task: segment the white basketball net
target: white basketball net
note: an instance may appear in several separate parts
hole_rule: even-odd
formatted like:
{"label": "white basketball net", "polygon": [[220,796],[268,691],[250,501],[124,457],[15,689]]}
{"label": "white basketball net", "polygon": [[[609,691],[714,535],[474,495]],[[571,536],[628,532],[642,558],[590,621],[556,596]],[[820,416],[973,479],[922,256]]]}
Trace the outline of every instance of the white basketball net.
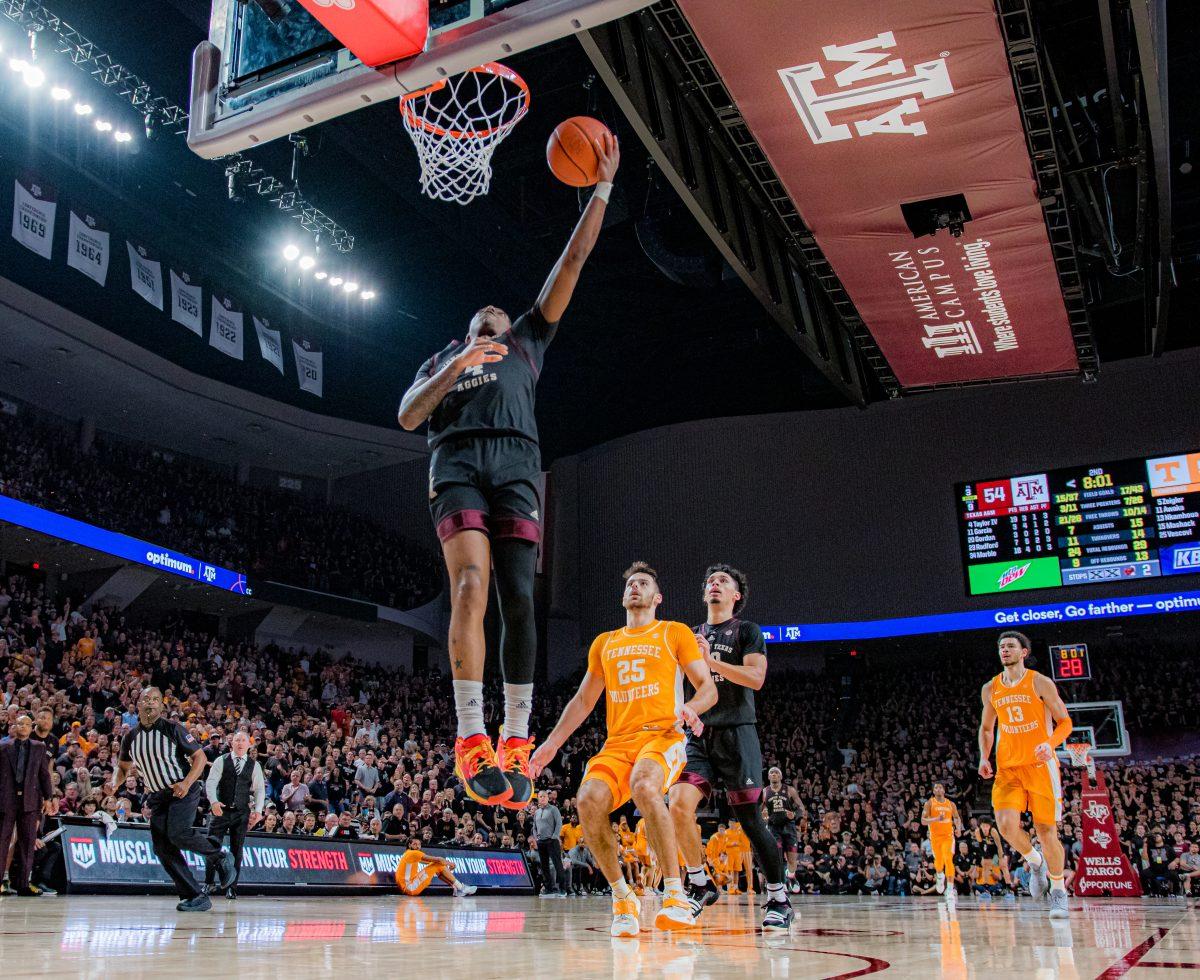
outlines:
{"label": "white basketball net", "polygon": [[519,75],[499,63],[489,63],[405,96],[400,100],[400,111],[405,127],[416,147],[420,164],[422,191],[431,198],[464,205],[488,191],[491,177],[491,158],[495,149],[529,109],[529,89]]}
{"label": "white basketball net", "polygon": [[1095,777],[1095,762],[1090,758],[1092,747],[1088,742],[1079,742],[1077,743],[1068,743],[1064,746],[1070,757],[1072,765],[1077,768],[1087,768],[1091,776]]}

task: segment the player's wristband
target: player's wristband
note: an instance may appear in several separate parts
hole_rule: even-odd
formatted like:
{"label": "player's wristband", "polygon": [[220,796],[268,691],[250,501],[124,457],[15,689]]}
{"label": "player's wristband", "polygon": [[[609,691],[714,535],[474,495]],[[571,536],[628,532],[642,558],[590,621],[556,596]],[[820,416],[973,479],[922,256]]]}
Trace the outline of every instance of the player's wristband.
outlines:
{"label": "player's wristband", "polygon": [[613,187],[613,183],[609,181],[599,181],[596,186],[593,196],[608,204],[610,197]]}
{"label": "player's wristband", "polygon": [[1066,739],[1071,733],[1073,729],[1073,723],[1070,717],[1068,716],[1057,723],[1048,741],[1051,747],[1057,749]]}

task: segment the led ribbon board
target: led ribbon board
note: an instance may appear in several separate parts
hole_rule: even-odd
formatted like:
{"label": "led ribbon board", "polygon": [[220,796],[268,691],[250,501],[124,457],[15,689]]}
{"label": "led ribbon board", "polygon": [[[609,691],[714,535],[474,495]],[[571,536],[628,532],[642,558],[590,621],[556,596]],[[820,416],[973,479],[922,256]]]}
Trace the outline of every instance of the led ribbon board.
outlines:
{"label": "led ribbon board", "polygon": [[252,594],[244,575],[164,547],[101,528],[5,496],[0,494],[0,520],[120,558],[217,588],[247,595]]}

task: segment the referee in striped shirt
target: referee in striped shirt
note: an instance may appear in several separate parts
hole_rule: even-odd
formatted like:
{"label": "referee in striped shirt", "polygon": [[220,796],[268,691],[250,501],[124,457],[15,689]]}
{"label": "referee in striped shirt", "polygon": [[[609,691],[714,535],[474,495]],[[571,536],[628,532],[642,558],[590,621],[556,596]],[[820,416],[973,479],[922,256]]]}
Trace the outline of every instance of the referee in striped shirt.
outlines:
{"label": "referee in striped shirt", "polygon": [[142,692],[138,704],[138,723],[122,740],[118,764],[113,775],[112,791],[115,795],[134,764],[140,772],[147,788],[146,802],[151,808],[150,829],[153,846],[164,869],[176,885],[181,899],[176,910],[185,912],[210,910],[212,902],[193,875],[182,854],[183,849],[203,856],[217,873],[221,890],[229,889],[235,877],[234,858],[208,837],[204,829],[195,825],[198,804],[204,796],[200,782],[207,760],[199,744],[183,725],[163,718],[163,698],[159,688],[149,687]]}

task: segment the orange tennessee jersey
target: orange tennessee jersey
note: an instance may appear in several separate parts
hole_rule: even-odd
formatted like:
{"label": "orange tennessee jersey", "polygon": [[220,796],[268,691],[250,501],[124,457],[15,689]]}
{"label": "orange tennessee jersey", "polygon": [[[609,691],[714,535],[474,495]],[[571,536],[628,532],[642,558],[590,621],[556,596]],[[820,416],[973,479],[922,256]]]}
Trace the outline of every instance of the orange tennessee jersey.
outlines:
{"label": "orange tennessee jersey", "polygon": [[648,854],[649,849],[644,817],[637,822],[635,836],[635,850],[640,855]]}
{"label": "orange tennessee jersey", "polygon": [[1047,709],[1034,687],[1035,671],[1028,669],[1022,679],[1012,686],[1005,686],[1002,673],[993,680],[990,701],[997,715],[999,732],[996,751],[996,769],[1002,769],[1039,765],[1034,752],[1038,745],[1049,740],[1051,733],[1047,720]]}
{"label": "orange tennessee jersey", "polygon": [[399,868],[405,871],[404,877],[409,878],[416,874],[421,863],[427,860],[425,854],[419,850],[407,849],[403,854],[399,861]]}
{"label": "orange tennessee jersey", "polygon": [[928,802],[930,817],[940,821],[928,825],[930,839],[944,839],[953,837],[954,826],[953,828],[954,804],[948,800],[939,801],[935,798],[931,798]]}
{"label": "orange tennessee jersey", "polygon": [[607,729],[609,737],[652,731],[679,730],[678,712],[683,703],[683,666],[702,659],[695,635],[681,622],[655,621],[647,626],[632,630],[627,627],[602,634],[594,640],[589,652],[588,671],[602,678],[605,684]]}

